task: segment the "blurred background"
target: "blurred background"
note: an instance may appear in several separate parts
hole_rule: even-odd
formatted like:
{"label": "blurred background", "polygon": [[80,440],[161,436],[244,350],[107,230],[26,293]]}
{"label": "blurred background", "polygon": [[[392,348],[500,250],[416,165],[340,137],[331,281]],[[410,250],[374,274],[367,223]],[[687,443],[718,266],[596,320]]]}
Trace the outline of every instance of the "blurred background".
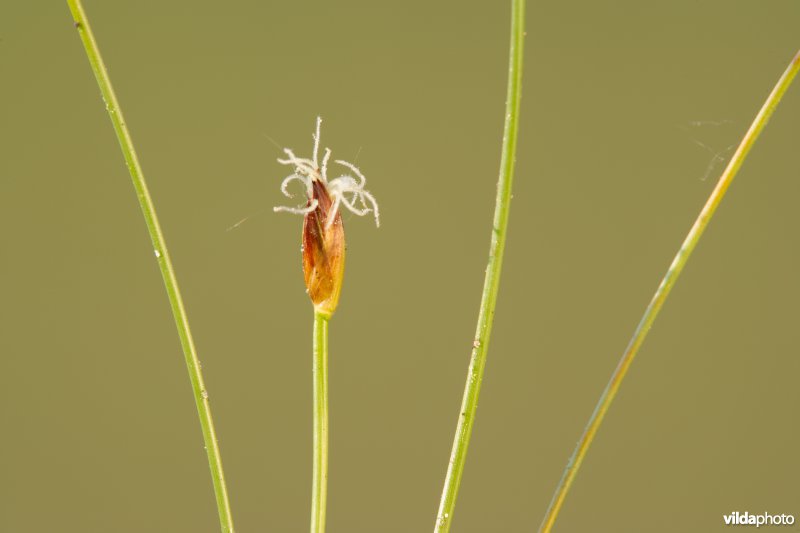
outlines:
{"label": "blurred background", "polygon": [[[309,155],[315,116],[323,115],[322,145],[361,167],[380,206],[383,224],[346,214],[348,261],[343,296],[331,326],[329,532],[429,532],[433,526],[463,389],[487,256],[501,139],[507,68],[509,2],[227,1],[84,3],[134,138],[174,261],[210,392],[238,532],[308,530],[311,452],[311,306],[304,292],[299,257],[301,217],[271,211],[286,202],[277,187],[288,170],[275,161],[284,145]],[[453,528],[456,533],[535,531],[580,432],[654,290],[745,129],[797,49],[800,2],[680,1],[658,3],[529,3],[520,145],[506,261],[480,407]],[[0,352],[0,532],[213,532],[219,530],[210,478],[184,361],[156,262],[121,153],[65,2],[8,2],[0,6],[0,117],[0,282],[2,289]],[[797,407],[800,402],[798,240],[800,87],[793,86],[748,159],[649,336],[595,442],[557,523],[557,532],[723,531],[723,515],[736,511],[800,514]]]}

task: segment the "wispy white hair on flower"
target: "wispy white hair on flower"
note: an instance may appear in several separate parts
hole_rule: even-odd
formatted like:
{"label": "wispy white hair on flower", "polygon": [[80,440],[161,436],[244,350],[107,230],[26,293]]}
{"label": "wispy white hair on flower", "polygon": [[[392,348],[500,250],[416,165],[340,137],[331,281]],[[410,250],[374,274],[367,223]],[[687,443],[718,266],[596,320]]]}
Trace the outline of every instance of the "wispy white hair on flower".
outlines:
{"label": "wispy white hair on flower", "polygon": [[366,179],[362,173],[355,165],[343,160],[334,161],[349,170],[351,174],[345,173],[329,181],[327,177],[327,169],[332,151],[327,147],[320,166],[318,160],[320,137],[321,116],[316,120],[316,131],[313,136],[314,142],[312,159],[297,157],[291,149],[285,148],[286,159],[278,159],[279,163],[294,167],[294,172],[285,178],[281,184],[281,192],[288,198],[295,197],[288,189],[289,184],[296,180],[304,184],[307,201],[305,205],[296,207],[284,206],[273,207],[275,212],[282,211],[297,214],[307,215],[319,208],[319,202],[314,193],[314,182],[321,183],[330,197],[332,204],[328,211],[325,225],[328,229],[333,223],[342,205],[357,216],[363,216],[371,212],[375,218],[376,226],[379,226],[379,210],[375,197],[365,189]]}

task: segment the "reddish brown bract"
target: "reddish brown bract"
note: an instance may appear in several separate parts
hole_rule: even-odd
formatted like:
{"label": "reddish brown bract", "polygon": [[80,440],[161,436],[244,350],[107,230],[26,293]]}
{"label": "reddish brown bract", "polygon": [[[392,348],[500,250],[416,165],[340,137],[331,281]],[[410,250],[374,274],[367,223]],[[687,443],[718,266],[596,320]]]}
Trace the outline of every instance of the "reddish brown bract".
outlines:
{"label": "reddish brown bract", "polygon": [[328,225],[328,218],[333,203],[324,183],[318,179],[311,180],[313,196],[306,205],[310,206],[313,199],[318,201],[316,209],[304,215],[302,239],[303,248],[302,257],[305,283],[307,291],[317,312],[329,317],[333,314],[337,306],[342,285],[345,259],[345,238],[340,212],[336,212],[332,224]]}

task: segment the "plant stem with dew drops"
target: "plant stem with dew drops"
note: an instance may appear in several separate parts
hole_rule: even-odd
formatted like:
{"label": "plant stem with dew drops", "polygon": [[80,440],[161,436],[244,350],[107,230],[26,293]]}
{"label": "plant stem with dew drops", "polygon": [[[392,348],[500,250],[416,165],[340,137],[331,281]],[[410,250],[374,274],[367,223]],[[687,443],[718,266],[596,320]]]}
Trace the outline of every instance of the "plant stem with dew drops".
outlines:
{"label": "plant stem with dew drops", "polygon": [[165,286],[182,346],[200,422],[213,483],[222,533],[234,533],[234,527],[220,451],[213,422],[208,396],[202,375],[199,361],[189,325],[187,314],[180,293],[175,273],[167,248],[134,146],[97,44],[80,0],[68,0],[67,2],[104,100],[135,188]]}
{"label": "plant stem with dew drops", "polygon": [[501,153],[501,161],[489,255],[478,318],[477,329],[470,360],[464,394],[459,412],[458,421],[435,526],[435,533],[447,533],[452,522],[456,501],[475,418],[488,349],[498,291],[508,224],[520,107],[524,28],[525,0],[511,0],[511,29],[509,53],[509,63],[504,132]]}

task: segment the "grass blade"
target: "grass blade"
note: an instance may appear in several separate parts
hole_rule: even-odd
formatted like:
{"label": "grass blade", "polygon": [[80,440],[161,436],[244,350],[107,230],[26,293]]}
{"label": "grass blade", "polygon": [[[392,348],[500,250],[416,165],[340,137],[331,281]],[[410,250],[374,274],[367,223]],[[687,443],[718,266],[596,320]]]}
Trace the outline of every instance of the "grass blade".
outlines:
{"label": "grass blade", "polygon": [[717,184],[673,260],[642,317],[630,341],[599,400],[570,458],[540,527],[540,533],[546,533],[551,531],[570,488],[591,444],[618,390],[654,321],[733,179],[743,163],[753,145],[760,134],[800,68],[800,52],[798,52],[777,83],[763,105],[719,179]]}
{"label": "grass blade", "polygon": [[485,366],[497,297],[508,223],[517,139],[520,105],[524,31],[524,16],[525,0],[511,0],[511,32],[509,54],[509,71],[501,161],[489,255],[478,318],[477,329],[473,345],[465,388],[449,463],[435,526],[435,533],[448,533],[451,524],[472,430]]}
{"label": "grass blade", "polygon": [[224,478],[221,456],[212,419],[208,397],[184,306],[168,251],[131,137],[127,129],[123,115],[84,10],[80,0],[67,0],[70,10],[101,92],[122,150],[153,245],[156,258],[159,265],[180,338],[198,412],[213,482],[222,533],[233,533],[234,529],[227,489]]}

